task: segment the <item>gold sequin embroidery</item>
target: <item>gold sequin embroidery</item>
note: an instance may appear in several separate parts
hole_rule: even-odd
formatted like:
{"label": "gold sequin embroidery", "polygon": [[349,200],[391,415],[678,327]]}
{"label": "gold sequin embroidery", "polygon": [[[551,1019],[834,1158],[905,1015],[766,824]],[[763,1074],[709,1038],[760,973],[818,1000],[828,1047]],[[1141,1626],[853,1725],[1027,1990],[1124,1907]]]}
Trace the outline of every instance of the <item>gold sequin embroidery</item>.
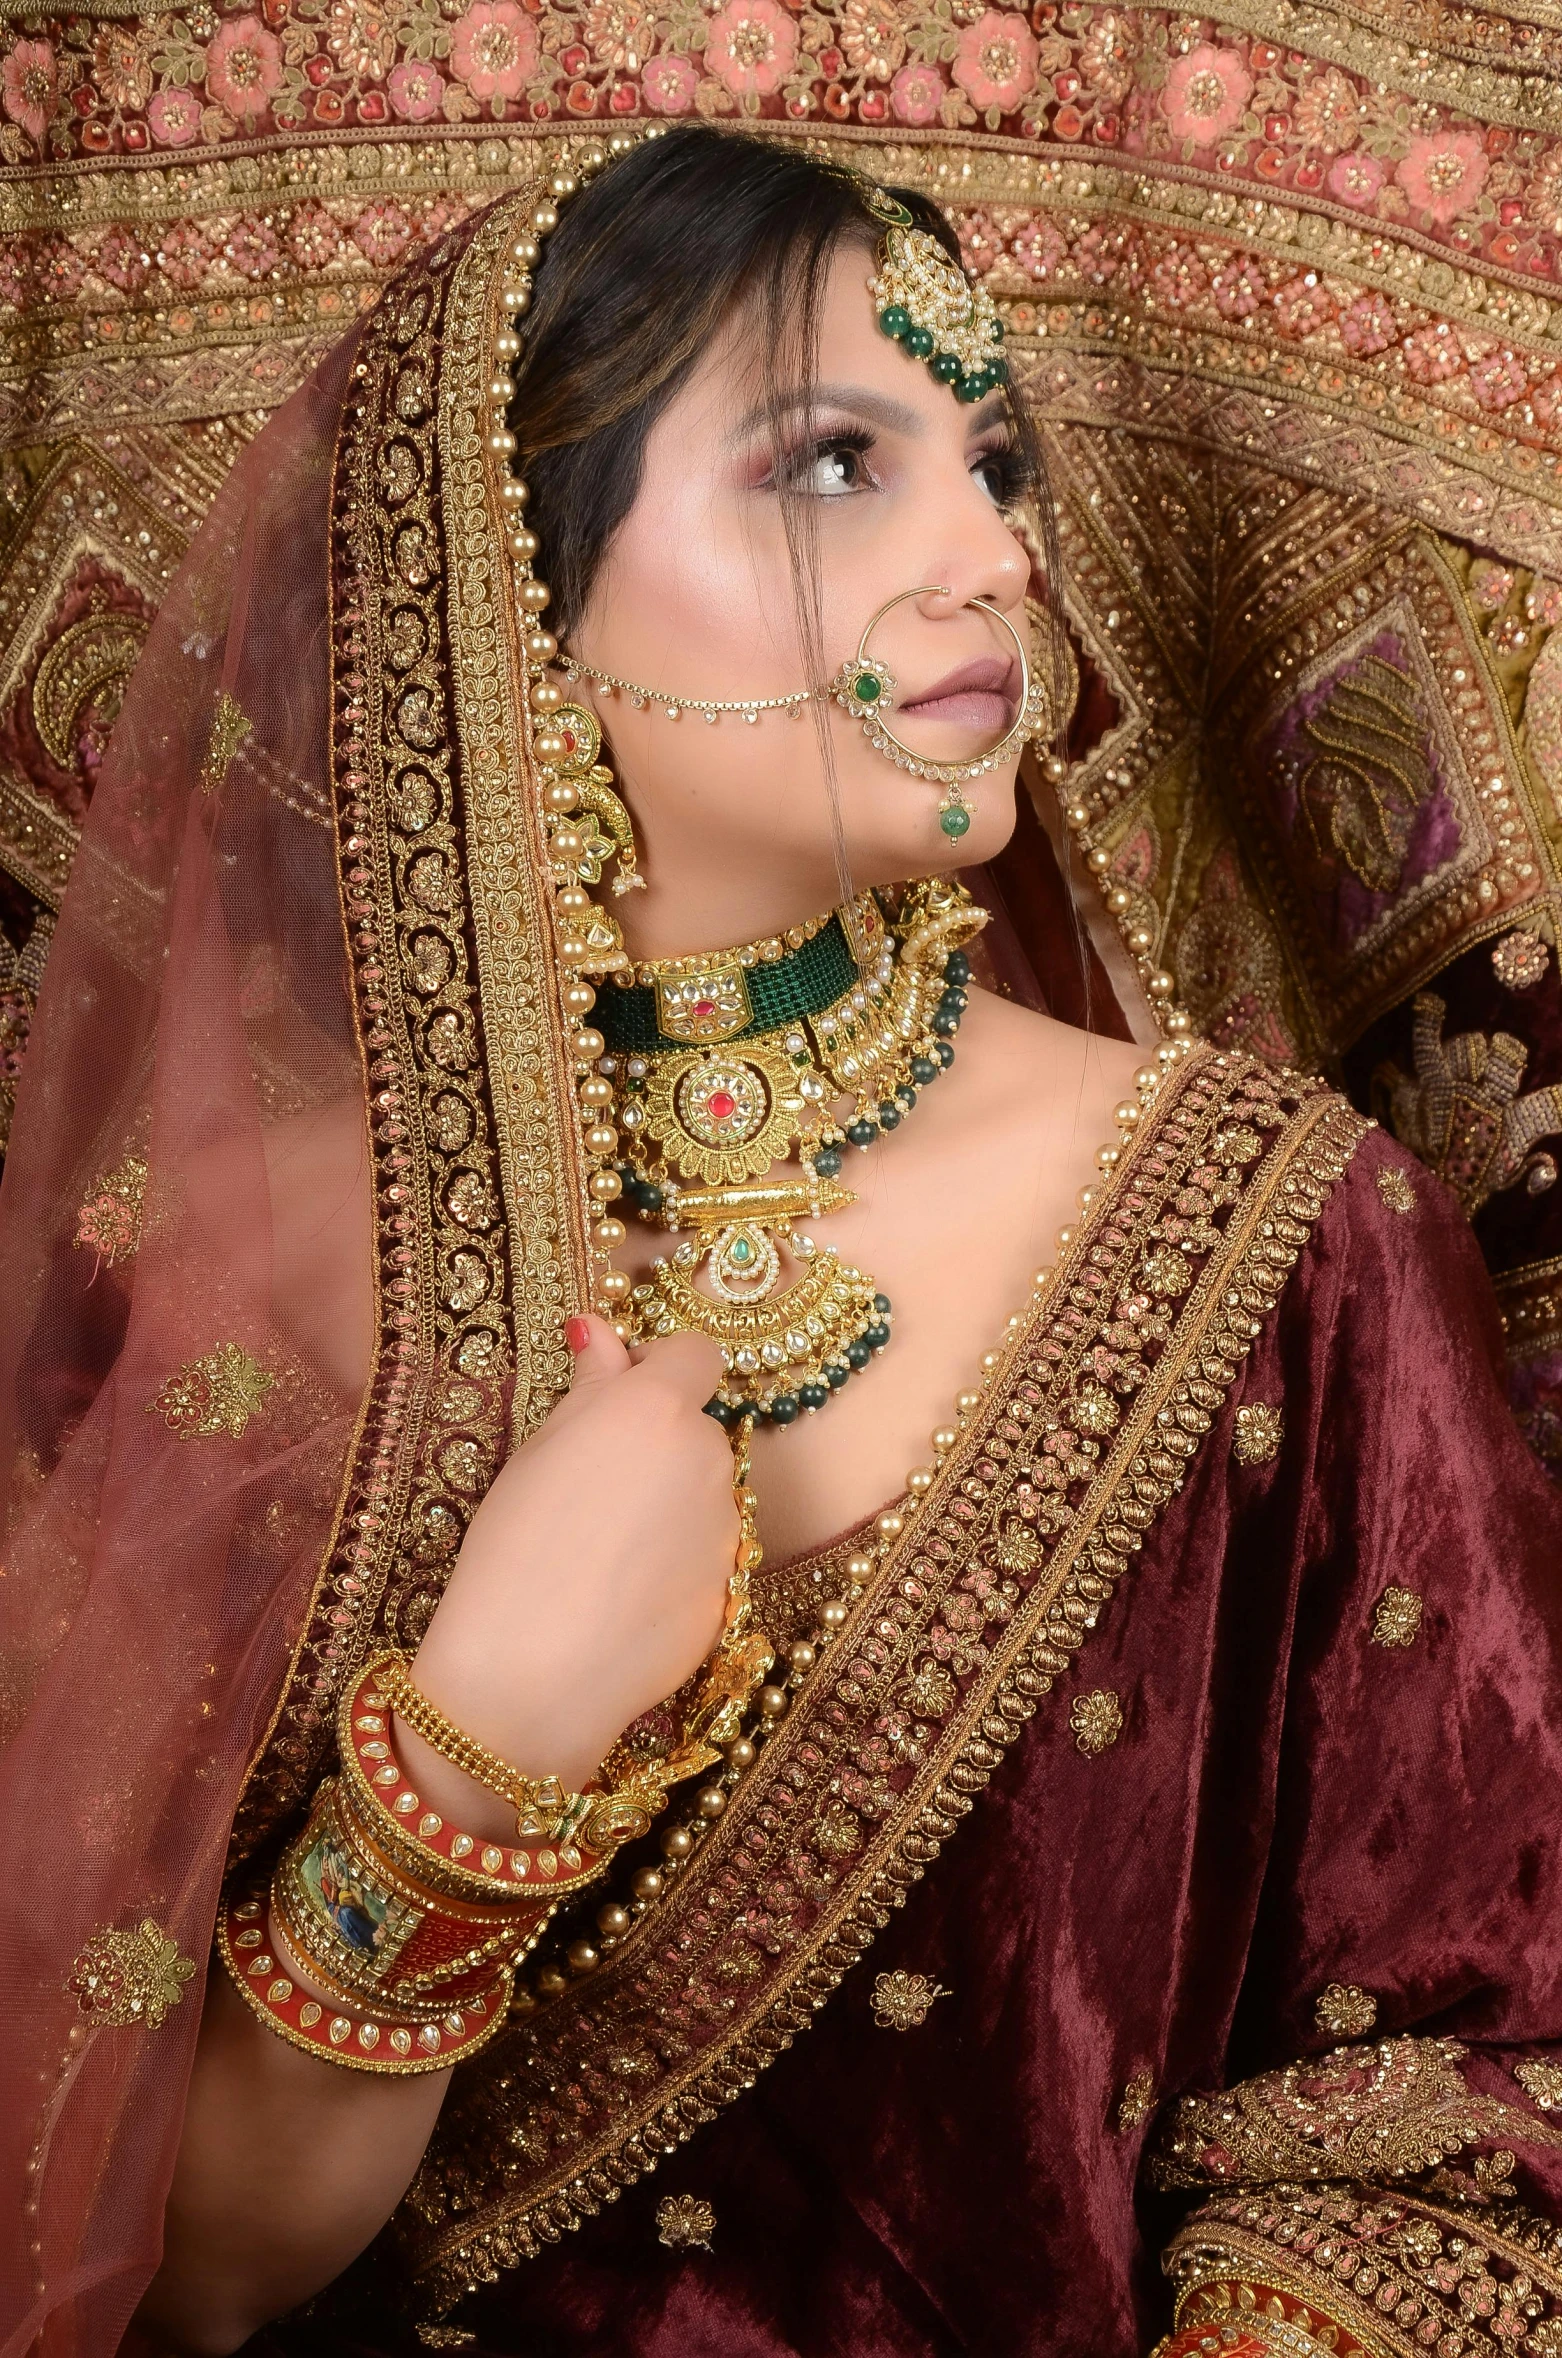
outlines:
{"label": "gold sequin embroidery", "polygon": [[156,2030],[182,1998],[185,1985],[197,1968],[150,1917],[133,1930],[105,1928],[94,1934],[75,1959],[66,1986],[84,2016],[96,2024],[121,2028],[137,2024]]}
{"label": "gold sequin embroidery", "polygon": [[1377,1190],[1384,1204],[1393,1212],[1403,1215],[1411,1213],[1415,1209],[1416,1199],[1414,1188],[1404,1172],[1397,1167],[1390,1166],[1379,1169],[1374,1178]]}
{"label": "gold sequin embroidery", "polygon": [[1232,1450],[1234,1456],[1241,1465],[1256,1466],[1270,1462],[1277,1455],[1283,1439],[1284,1425],[1281,1410],[1261,1401],[1244,1406],[1236,1411]]}
{"label": "gold sequin embroidery", "polygon": [[926,1976],[898,1970],[878,1974],[873,1988],[871,2006],[877,2027],[903,2032],[919,2027],[925,2022],[934,2002],[953,1993]]}
{"label": "gold sequin embroidery", "polygon": [[237,1344],[226,1342],[185,1366],[167,1381],[148,1407],[181,1439],[223,1435],[240,1439],[252,1418],[259,1414],[277,1379]]}
{"label": "gold sequin embroidery", "polygon": [[1541,2111],[1562,2110],[1562,2066],[1544,2061],[1525,2061],[1514,2065],[1514,2075]]}
{"label": "gold sequin embroidery", "polygon": [[1119,2133],[1129,2133],[1150,2117],[1155,2105],[1155,2083],[1152,2075],[1146,2071],[1135,2074],[1125,2085],[1117,2107],[1116,2122]]}
{"label": "gold sequin embroidery", "polygon": [[224,784],[233,760],[244,743],[253,734],[253,725],[233,696],[225,690],[219,694],[214,711],[210,738],[200,772],[201,791],[207,795],[216,794]]}
{"label": "gold sequin embroidery", "polygon": [[716,2224],[715,2213],[709,2204],[690,2195],[664,2197],[655,2214],[659,2241],[670,2249],[702,2248],[708,2252],[712,2249],[710,2239]]}
{"label": "gold sequin embroidery", "polygon": [[1318,1996],[1315,2007],[1316,2020],[1320,2029],[1328,2034],[1344,2038],[1360,2038],[1372,2029],[1377,2019],[1377,2001],[1357,1985],[1344,1985],[1336,1982],[1328,1985]]}
{"label": "gold sequin embroidery", "polygon": [[1418,1591],[1391,1585],[1383,1591],[1375,1606],[1371,1641],[1385,1648],[1408,1648],[1414,1644],[1421,1631],[1424,1602]]}
{"label": "gold sequin embroidery", "polygon": [[1123,1730],[1124,1715],[1118,1694],[1110,1690],[1097,1690],[1075,1699],[1071,1708],[1069,1724],[1080,1752],[1088,1756],[1097,1756],[1116,1743]]}
{"label": "gold sequin embroidery", "polygon": [[112,1267],[119,1260],[132,1257],[139,1246],[144,1199],[149,1173],[145,1160],[129,1155],[114,1170],[96,1177],[78,1212],[74,1247],[94,1251],[101,1265]]}

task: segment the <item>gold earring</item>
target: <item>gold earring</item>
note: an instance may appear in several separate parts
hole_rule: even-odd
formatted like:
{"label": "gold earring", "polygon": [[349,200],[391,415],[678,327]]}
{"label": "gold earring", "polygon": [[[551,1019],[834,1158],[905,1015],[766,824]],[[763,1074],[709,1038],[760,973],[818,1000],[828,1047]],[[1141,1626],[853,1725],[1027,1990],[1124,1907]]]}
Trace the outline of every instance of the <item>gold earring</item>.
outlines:
{"label": "gold earring", "polygon": [[949,590],[939,585],[924,585],[889,599],[871,616],[860,637],[855,655],[840,667],[833,690],[837,703],[859,720],[871,746],[900,768],[945,786],[939,814],[940,829],[953,840],[962,837],[969,829],[972,814],[961,788],[992,769],[1030,737],[1045,732],[1051,700],[1039,677],[1032,674],[1027,645],[1012,623],[991,600],[975,596],[963,603],[988,615],[1010,635],[1021,666],[1021,688],[1017,715],[998,742],[984,754],[966,762],[938,763],[920,757],[891,730],[883,715],[895,706],[896,677],[882,661],[867,654],[868,640],[882,618],[898,605],[926,595],[950,596]]}
{"label": "gold earring", "polygon": [[537,738],[537,753],[547,773],[545,805],[566,830],[569,840],[560,843],[558,825],[553,835],[560,858],[586,884],[597,884],[609,860],[617,865],[610,887],[616,896],[645,886],[630,812],[612,784],[612,771],[599,762],[603,731],[594,714],[581,705],[565,702],[547,717],[547,725]]}

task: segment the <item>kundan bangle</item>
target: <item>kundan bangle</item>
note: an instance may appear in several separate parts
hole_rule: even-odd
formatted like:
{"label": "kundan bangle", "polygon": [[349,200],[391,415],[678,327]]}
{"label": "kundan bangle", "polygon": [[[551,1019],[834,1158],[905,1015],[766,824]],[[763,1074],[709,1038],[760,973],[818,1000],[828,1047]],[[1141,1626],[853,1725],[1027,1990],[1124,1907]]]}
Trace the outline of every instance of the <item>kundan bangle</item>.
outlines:
{"label": "kundan bangle", "polygon": [[567,1811],[566,1795],[558,1777],[531,1778],[522,1774],[459,1729],[414,1685],[404,1656],[388,1655],[378,1665],[378,1682],[396,1715],[448,1763],[510,1804],[517,1814],[517,1833],[520,1838],[546,1833]]}
{"label": "kundan bangle", "polygon": [[429,2003],[447,2004],[485,1987],[499,1964],[512,1965],[531,1950],[557,1906],[557,1895],[541,1889],[505,1896],[486,1891],[477,1902],[449,1896],[402,1869],[356,1820],[335,1779],[320,1787],[309,1820],[279,1861],[270,1889],[274,1921],[293,1954],[320,1985],[349,1999],[428,2011]]}
{"label": "kundan bangle", "polygon": [[226,1898],[218,1919],[217,1948],[223,1964],[250,2009],[275,2033],[296,2047],[348,2068],[384,2074],[411,2074],[443,2069],[477,2052],[494,2034],[506,2016],[512,1979],[508,1967],[498,1970],[484,1989],[416,2022],[363,2011],[345,2012],[299,1986],[267,1942],[265,1900],[252,1888]]}

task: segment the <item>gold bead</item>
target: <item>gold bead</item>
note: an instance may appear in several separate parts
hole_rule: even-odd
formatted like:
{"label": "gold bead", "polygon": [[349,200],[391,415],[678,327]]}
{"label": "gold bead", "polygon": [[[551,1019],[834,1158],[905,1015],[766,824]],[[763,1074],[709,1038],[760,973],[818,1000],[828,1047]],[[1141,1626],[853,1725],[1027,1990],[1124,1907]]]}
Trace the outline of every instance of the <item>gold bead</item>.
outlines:
{"label": "gold bead", "polygon": [[942,1454],[946,1452],[954,1446],[958,1438],[958,1433],[953,1428],[941,1427],[934,1431],[931,1437],[933,1447]]}
{"label": "gold bead", "polygon": [[506,404],[514,397],[515,387],[513,380],[507,376],[499,376],[491,380],[488,391],[490,401],[497,405]]}
{"label": "gold bead", "polygon": [[602,1906],[598,1911],[596,1920],[598,1928],[605,1936],[617,1938],[629,1929],[632,1920],[627,1910],[617,1903],[610,1902]]}
{"label": "gold bead", "polygon": [[593,1076],[583,1081],[579,1088],[580,1101],[584,1105],[594,1107],[609,1106],[613,1101],[613,1084],[602,1077]]}
{"label": "gold bead", "polygon": [[725,1749],[725,1756],[729,1764],[740,1772],[746,1771],[757,1758],[757,1749],[750,1739],[740,1736],[729,1743]]}
{"label": "gold bead", "polygon": [[[502,366],[519,356],[521,349],[521,338],[511,330],[504,330],[496,335],[493,348],[496,363]],[[508,500],[513,486],[506,484],[501,493],[501,498]],[[524,486],[522,491],[524,499]]]}
{"label": "gold bead", "polygon": [[778,1685],[769,1684],[761,1688],[758,1697],[758,1704],[761,1712],[766,1718],[778,1719],[785,1715],[790,1701],[785,1689]]}
{"label": "gold bead", "polygon": [[1123,914],[1130,908],[1132,897],[1125,888],[1119,886],[1113,888],[1107,896],[1107,907],[1115,914]]}
{"label": "gold bead", "polygon": [[593,1124],[585,1131],[583,1143],[587,1152],[600,1159],[606,1159],[614,1154],[618,1145],[618,1132],[612,1124]]}
{"label": "gold bead", "polygon": [[548,1997],[557,1996],[569,1987],[569,1977],[556,1966],[548,1966],[541,1969],[536,1975],[536,1986],[539,1994]]}
{"label": "gold bead", "polygon": [[727,1796],[722,1786],[712,1784],[703,1788],[695,1795],[695,1805],[700,1815],[707,1820],[714,1820],[724,1813],[727,1805]]}
{"label": "gold bead", "polygon": [[1089,851],[1086,856],[1086,866],[1093,873],[1099,875],[1105,873],[1110,867],[1110,855],[1104,850],[1098,847]]}
{"label": "gold bead", "polygon": [[1090,816],[1087,806],[1077,802],[1068,806],[1065,814],[1067,822],[1071,828],[1077,831],[1088,825]]}
{"label": "gold bead", "polygon": [[635,1897],[648,1902],[658,1897],[663,1889],[663,1878],[660,1872],[653,1867],[644,1867],[637,1871],[631,1881],[631,1891]]}
{"label": "gold bead", "polygon": [[[562,994],[563,1004],[568,1011],[577,1016],[583,1016],[592,1010],[596,1002],[596,993],[594,987],[584,981],[576,980],[567,985]],[[583,1050],[580,1052],[595,1055],[602,1053],[601,1047],[591,1051]]]}
{"label": "gold bead", "polygon": [[848,1559],[845,1567],[847,1578],[857,1584],[865,1583],[871,1576],[874,1570],[876,1559],[872,1554],[855,1552]]}
{"label": "gold bead", "polygon": [[519,562],[528,562],[536,556],[539,546],[538,537],[526,528],[512,530],[507,536],[507,544],[510,554]]}
{"label": "gold bead", "polygon": [[593,141],[579,146],[574,152],[574,162],[582,176],[592,175],[600,170],[606,162],[606,153],[601,144]]}
{"label": "gold bead", "polygon": [[525,509],[530,497],[530,487],[522,478],[511,476],[502,484],[500,495],[502,504],[506,507],[517,511]]}
{"label": "gold bead", "polygon": [[596,1281],[596,1289],[600,1297],[608,1303],[615,1303],[624,1299],[631,1290],[632,1281],[628,1273],[615,1269],[609,1269],[599,1274]]}
{"label": "gold bead", "polygon": [[[571,780],[553,780],[546,789],[544,800],[549,810],[562,815],[576,808],[580,799],[577,786]],[[539,753],[544,755],[544,738],[540,735],[537,742]],[[563,751],[563,738],[555,736],[554,740]]]}
{"label": "gold bead", "polygon": [[694,1848],[694,1838],[686,1827],[675,1827],[670,1829],[661,1837],[661,1848],[665,1857],[671,1860],[684,1860]]}
{"label": "gold bead", "polygon": [[1174,979],[1170,973],[1161,970],[1150,974],[1146,980],[1146,989],[1151,997],[1163,997],[1170,996],[1174,989]]}
{"label": "gold bead", "polygon": [[931,1487],[935,1478],[935,1469],[925,1466],[920,1466],[910,1470],[906,1478],[907,1488],[915,1495],[919,1495]]}
{"label": "gold bead", "polygon": [[610,1217],[596,1222],[592,1230],[592,1241],[600,1251],[610,1252],[617,1249],[624,1243],[627,1231],[623,1222]]}
{"label": "gold bead", "polygon": [[635,144],[633,136],[623,131],[616,131],[609,135],[607,143],[610,155],[616,158],[621,157],[631,152]]}
{"label": "gold bead", "polygon": [[1072,1225],[1066,1225],[1058,1229],[1056,1236],[1057,1247],[1061,1251],[1066,1251],[1074,1239],[1075,1231]]}
{"label": "gold bead", "polygon": [[564,200],[576,193],[579,184],[574,175],[566,170],[562,170],[553,175],[549,184],[551,193],[555,199]]}
{"label": "gold bead", "polygon": [[553,633],[540,628],[526,634],[524,645],[528,660],[538,663],[549,663],[557,653],[557,641]]}
{"label": "gold bead", "polygon": [[817,1658],[815,1648],[806,1641],[797,1641],[788,1648],[788,1661],[794,1671],[805,1673],[813,1667]]}
{"label": "gold bead", "polygon": [[600,1962],[600,1953],[589,1940],[579,1939],[569,1945],[566,1955],[571,1970],[578,1975],[585,1975],[593,1971]]}
{"label": "gold bead", "polygon": [[1153,947],[1154,935],[1150,929],[1140,926],[1132,929],[1127,936],[1129,945],[1135,952],[1145,952]]}
{"label": "gold bead", "polygon": [[549,235],[557,225],[558,215],[556,208],[552,203],[545,200],[534,207],[532,214],[532,227],[539,237]]}
{"label": "gold bead", "polygon": [[1055,753],[1043,757],[1042,766],[1043,773],[1050,784],[1060,784],[1067,775],[1068,763],[1062,756]]}
{"label": "gold bead", "polygon": [[903,1527],[902,1516],[892,1508],[880,1514],[876,1519],[875,1529],[884,1540],[892,1540],[898,1536]]}
{"label": "gold bead", "polygon": [[510,258],[524,269],[530,269],[540,258],[541,249],[535,238],[524,233],[513,242],[510,251]]}
{"label": "gold bead", "polygon": [[[956,1396],[956,1409],[962,1416],[970,1414],[980,1405],[982,1395],[977,1390],[964,1390]],[[1038,1283],[1047,1277],[1051,1272],[1043,1271],[1038,1274]]]}
{"label": "gold bead", "polygon": [[1141,1110],[1137,1102],[1125,1099],[1114,1108],[1113,1119],[1120,1128],[1131,1129],[1137,1125],[1141,1116]]}
{"label": "gold bead", "polygon": [[551,682],[544,679],[533,683],[529,692],[529,699],[532,709],[540,713],[555,712],[565,701],[563,691]]}
{"label": "gold bead", "polygon": [[540,612],[550,602],[551,591],[545,583],[533,580],[521,584],[517,593],[518,604],[529,612]]}
{"label": "gold bead", "polygon": [[844,1625],[849,1616],[849,1607],[844,1600],[837,1598],[826,1601],[821,1610],[821,1622],[826,1629],[837,1630]]}
{"label": "gold bead", "polygon": [[600,1170],[592,1173],[588,1182],[588,1191],[598,1203],[609,1203],[622,1193],[622,1182],[617,1170]]}
{"label": "gold bead", "polygon": [[612,1332],[627,1348],[640,1340],[631,1323],[622,1318],[612,1321]]}
{"label": "gold bead", "polygon": [[488,433],[486,447],[491,455],[502,457],[509,455],[516,447],[515,436],[506,428],[500,428]]}

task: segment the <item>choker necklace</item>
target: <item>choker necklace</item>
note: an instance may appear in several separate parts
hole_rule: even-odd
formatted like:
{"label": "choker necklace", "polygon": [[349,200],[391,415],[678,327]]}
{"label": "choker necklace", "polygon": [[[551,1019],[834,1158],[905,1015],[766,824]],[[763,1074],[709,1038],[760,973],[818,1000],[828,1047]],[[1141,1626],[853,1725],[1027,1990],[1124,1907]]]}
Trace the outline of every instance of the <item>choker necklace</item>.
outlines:
{"label": "choker necklace", "polygon": [[888,908],[871,892],[781,939],[622,971],[597,1000],[599,1107],[623,1139],[619,1172],[625,1204],[681,1237],[622,1302],[632,1341],[689,1329],[709,1334],[723,1349],[724,1379],[708,1410],[727,1426],[749,1417],[785,1425],[821,1407],[890,1341],[890,1303],[868,1276],[798,1229],[855,1199],[839,1181],[847,1145],[866,1150],[913,1111],[920,1095],[952,1062],[971,969],[963,948],[988,918],[960,884],[933,878],[906,888]]}

